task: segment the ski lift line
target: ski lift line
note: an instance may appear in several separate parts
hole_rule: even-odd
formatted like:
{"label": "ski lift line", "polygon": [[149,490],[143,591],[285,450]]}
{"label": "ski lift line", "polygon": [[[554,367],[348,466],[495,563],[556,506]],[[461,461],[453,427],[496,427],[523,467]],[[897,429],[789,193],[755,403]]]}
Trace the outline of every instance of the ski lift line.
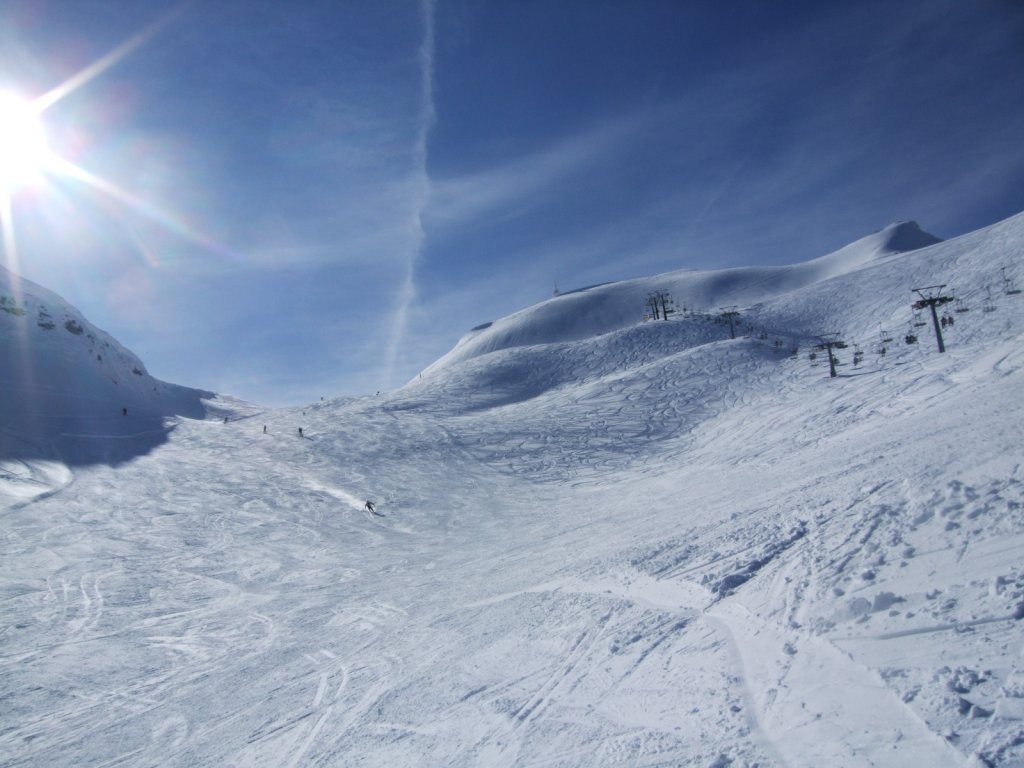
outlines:
{"label": "ski lift line", "polygon": [[[863,362],[866,348],[880,356],[886,355],[890,344],[894,343],[898,334],[893,334],[879,324],[878,336],[848,343],[839,339],[839,333],[815,334],[770,328],[745,320],[738,325],[749,330],[748,337],[764,340],[774,336],[775,347],[785,346],[784,340],[789,340],[791,357],[799,356],[800,344],[811,344],[814,348],[829,352],[830,367],[834,372],[834,366],[844,364],[832,354],[831,349],[844,349],[852,344],[854,348],[854,367]],[[919,337],[913,328],[928,325],[921,317],[921,310],[927,308],[932,312],[940,353],[945,351],[940,328],[954,325],[952,312],[964,313],[971,310],[962,296],[975,296],[980,289],[968,290],[960,297],[946,296],[939,293],[948,284],[937,284],[910,289],[920,297],[912,304],[914,319],[909,322],[909,329],[902,339],[907,345],[919,344]],[[718,314],[693,312],[693,315],[710,322],[723,323],[732,307],[718,309]],[[956,301],[955,307],[944,313],[940,324],[935,308]],[[813,348],[807,356],[813,367],[819,365],[817,352]],[[991,301],[991,285],[986,285],[985,290]],[[994,311],[996,305],[992,301],[991,308],[984,311]],[[1005,267],[1003,273],[1005,281]]]}

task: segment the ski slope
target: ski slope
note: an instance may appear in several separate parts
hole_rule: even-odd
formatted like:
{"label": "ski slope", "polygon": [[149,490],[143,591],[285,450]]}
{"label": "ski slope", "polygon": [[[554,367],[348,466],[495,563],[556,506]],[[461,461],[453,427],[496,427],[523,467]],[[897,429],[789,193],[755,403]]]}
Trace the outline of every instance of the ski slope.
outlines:
{"label": "ski slope", "polygon": [[[805,265],[712,273],[682,272],[567,293],[471,332],[447,355],[397,392],[276,411],[206,395],[207,419],[170,416],[160,443],[140,445],[129,460],[66,461],[57,451],[0,454],[3,511],[0,756],[10,766],[875,766],[1024,766],[1024,490],[1021,463],[1024,295],[1004,292],[1003,276],[1021,282],[1024,214],[982,230],[944,243],[902,223]],[[930,326],[912,326],[912,288],[942,284],[970,306],[946,332],[947,354],[937,354]],[[668,321],[639,322],[650,291],[667,290],[685,307]],[[827,332],[847,340],[835,379],[814,343]],[[726,306],[740,312],[735,340],[719,311]],[[365,512],[371,498],[384,518]]]}

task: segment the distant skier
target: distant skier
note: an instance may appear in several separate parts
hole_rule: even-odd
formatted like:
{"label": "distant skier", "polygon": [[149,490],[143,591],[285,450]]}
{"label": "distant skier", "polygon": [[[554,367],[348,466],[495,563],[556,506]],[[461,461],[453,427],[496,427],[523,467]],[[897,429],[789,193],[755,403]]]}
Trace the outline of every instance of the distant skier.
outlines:
{"label": "distant skier", "polygon": [[300,438],[304,436],[303,433],[303,429],[304,428],[300,427],[298,429],[298,434],[300,437]]}
{"label": "distant skier", "polygon": [[223,423],[227,424],[228,422],[228,418],[229,417],[225,416],[223,422]]}
{"label": "distant skier", "polygon": [[378,516],[382,516],[381,513],[377,513],[372,502],[368,500],[365,505],[365,509],[367,509],[370,513]]}
{"label": "distant skier", "polygon": [[265,424],[263,427],[263,434],[266,434],[267,430],[267,428]]}
{"label": "distant skier", "polygon": [[127,413],[128,411],[126,407],[122,408],[123,416],[127,416]]}

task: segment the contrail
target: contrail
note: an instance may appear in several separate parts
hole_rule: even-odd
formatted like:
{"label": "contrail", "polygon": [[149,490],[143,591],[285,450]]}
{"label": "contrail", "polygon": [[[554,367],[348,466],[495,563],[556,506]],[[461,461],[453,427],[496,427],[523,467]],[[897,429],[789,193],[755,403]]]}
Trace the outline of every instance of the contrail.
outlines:
{"label": "contrail", "polygon": [[429,134],[436,120],[434,101],[434,71],[435,49],[434,18],[434,0],[422,0],[420,7],[424,30],[420,53],[421,74],[420,91],[420,122],[414,149],[412,217],[411,226],[413,243],[405,264],[405,270],[398,294],[398,305],[394,315],[385,363],[385,383],[387,388],[391,388],[399,349],[405,335],[409,309],[416,297],[415,274],[417,264],[422,254],[425,242],[423,215],[430,197],[430,181],[427,168]]}

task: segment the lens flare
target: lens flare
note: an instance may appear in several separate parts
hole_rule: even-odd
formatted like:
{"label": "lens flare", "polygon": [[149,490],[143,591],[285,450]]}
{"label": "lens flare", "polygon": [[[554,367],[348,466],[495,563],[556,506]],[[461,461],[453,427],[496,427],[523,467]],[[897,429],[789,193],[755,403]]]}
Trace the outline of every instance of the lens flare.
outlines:
{"label": "lens flare", "polygon": [[37,110],[30,104],[9,93],[0,93],[0,188],[8,192],[23,185],[38,183],[48,162],[49,155],[45,135]]}
{"label": "lens flare", "polygon": [[146,43],[165,27],[183,15],[195,4],[195,0],[184,0],[143,30],[47,92],[28,103],[9,92],[0,92],[0,242],[2,249],[0,256],[13,273],[20,271],[14,222],[16,193],[19,188],[32,184],[45,189],[46,176],[60,177],[84,183],[88,189],[98,192],[182,238],[222,255],[237,256],[234,252],[185,222],[178,216],[61,157],[59,146],[55,151],[48,147],[40,113],[103,74]]}

